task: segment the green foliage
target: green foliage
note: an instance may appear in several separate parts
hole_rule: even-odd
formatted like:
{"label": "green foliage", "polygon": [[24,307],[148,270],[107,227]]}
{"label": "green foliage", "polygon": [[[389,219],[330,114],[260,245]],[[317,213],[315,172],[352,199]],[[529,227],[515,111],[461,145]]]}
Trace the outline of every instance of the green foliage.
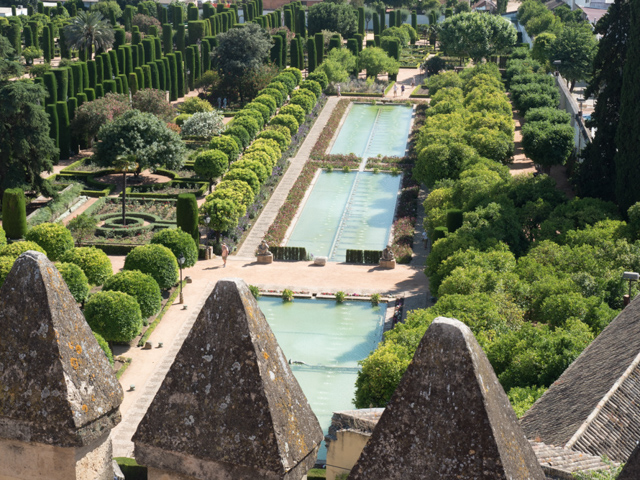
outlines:
{"label": "green foliage", "polygon": [[238,168],[230,170],[225,176],[224,180],[240,180],[246,182],[251,188],[255,196],[260,190],[260,182],[257,175],[252,171],[248,169],[244,168]]}
{"label": "green foliage", "polygon": [[591,27],[587,22],[583,23],[573,23],[565,25],[557,36],[555,40],[551,45],[549,50],[550,56],[554,61],[559,59],[562,63],[557,67],[563,77],[570,81],[572,91],[575,82],[586,78],[591,74],[593,62],[598,43]]}
{"label": "green foliage", "polygon": [[238,145],[235,140],[231,137],[227,135],[220,135],[212,138],[209,144],[209,149],[221,151],[227,155],[229,161],[235,161],[240,153],[240,149]]}
{"label": "green foliage", "polygon": [[43,223],[30,229],[25,236],[26,240],[34,242],[42,247],[47,253],[49,260],[56,261],[68,250],[72,249],[74,246],[73,238],[70,231],[64,225],[57,223]]}
{"label": "green foliage", "polygon": [[[343,37],[352,37],[357,31],[357,14],[351,6],[345,3],[322,2],[311,6],[308,11],[308,26],[309,34],[312,35],[327,30],[340,33]],[[322,57],[318,57],[318,63],[320,63]]]}
{"label": "green foliage", "polygon": [[198,227],[199,222],[197,201],[195,195],[191,193],[183,193],[178,195],[176,207],[176,222],[179,229],[190,234],[197,246],[200,241],[200,235]]}
{"label": "green foliage", "polygon": [[209,112],[214,110],[212,105],[206,100],[202,99],[198,97],[188,97],[183,103],[179,105],[178,110],[181,114],[188,114],[190,115],[199,112]]}
{"label": "green foliage", "polygon": [[27,251],[31,250],[43,253],[46,255],[47,252],[40,246],[36,243],[32,241],[26,241],[22,242],[16,242],[5,246],[0,249],[0,257],[6,256],[14,259],[14,260]]}
{"label": "green foliage", "polygon": [[537,164],[547,167],[554,165],[564,165],[571,154],[574,144],[573,140],[574,136],[574,131],[570,124],[557,125],[546,121],[528,122],[522,127],[522,143],[525,154]]}
{"label": "green foliage", "polygon": [[14,258],[10,256],[0,256],[0,288],[4,283],[6,278],[10,272],[15,262]]}
{"label": "green foliage", "polygon": [[251,140],[249,134],[244,127],[239,125],[229,127],[225,130],[225,134],[233,138],[240,147],[244,148],[250,144]]}
{"label": "green foliage", "polygon": [[615,466],[612,461],[605,456],[601,457],[602,462],[609,466],[607,468],[602,470],[578,471],[573,473],[573,477],[577,480],[615,480],[623,471],[625,464]]}
{"label": "green foliage", "polygon": [[[136,270],[125,270],[115,274],[106,281],[103,287],[103,291],[116,291],[126,293],[135,299],[139,306],[142,318],[146,319],[159,312],[162,300],[161,292],[157,282],[151,276]],[[187,236],[192,243],[194,241],[188,236]]]}
{"label": "green foliage", "polygon": [[183,268],[189,268],[196,264],[198,257],[197,245],[192,237],[187,233],[179,229],[164,229],[155,233],[151,240],[151,244],[157,244],[165,246],[173,253],[176,258],[184,257]]}
{"label": "green foliage", "polygon": [[543,387],[514,387],[507,392],[511,404],[518,418],[522,417],[533,404],[539,398],[546,392],[547,388]]}
{"label": "green foliage", "polygon": [[138,270],[151,276],[155,279],[161,289],[167,289],[173,286],[178,280],[178,264],[175,255],[167,247],[157,244],[149,244],[136,247],[126,256],[124,267],[125,270]]}
{"label": "green foliage", "polygon": [[142,319],[139,305],[133,297],[125,293],[116,291],[101,291],[91,296],[85,305],[84,312],[87,322],[93,331],[102,336],[108,342],[128,342],[134,339],[140,332],[142,328]]}
{"label": "green foliage", "polygon": [[165,123],[152,114],[132,110],[126,112],[115,120],[103,126],[98,133],[98,143],[96,147],[95,159],[100,164],[106,166],[112,166],[116,158],[121,155],[134,155],[141,169],[147,168],[151,166],[163,166],[170,169],[179,169],[183,162],[183,158],[186,151],[184,144],[177,133],[169,129]]}
{"label": "green foliage", "polygon": [[287,104],[280,109],[278,116],[286,115],[287,116],[293,116],[297,123],[299,125],[303,124],[305,120],[306,115],[304,110],[301,106],[294,104]]}
{"label": "green foliage", "polygon": [[215,178],[219,177],[229,169],[229,158],[223,151],[217,150],[206,150],[197,154],[194,164],[194,170],[199,177],[206,178],[212,184]]}
{"label": "green foliage", "polygon": [[112,26],[103,19],[103,15],[98,11],[93,11],[88,12],[80,11],[77,16],[72,19],[70,24],[64,27],[64,32],[65,40],[70,48],[81,49],[86,49],[91,52],[92,47],[105,51],[109,49],[113,44],[114,40],[114,34]]}
{"label": "green foliage", "polygon": [[7,244],[7,240],[5,231],[0,226],[0,247],[4,246]]}
{"label": "green foliage", "polygon": [[229,198],[208,197],[202,208],[203,215],[210,217],[209,227],[219,235],[236,226],[238,222],[240,211],[239,213],[240,204]]}
{"label": "green foliage", "polygon": [[89,283],[86,276],[80,267],[72,263],[58,263],[56,266],[76,302],[81,303],[85,301],[89,292]]}
{"label": "green foliage", "polygon": [[292,136],[298,132],[299,126],[298,122],[294,116],[292,115],[281,113],[272,118],[270,125],[280,125],[284,126],[288,128]]}
{"label": "green foliage", "polygon": [[72,249],[67,251],[60,257],[60,261],[64,263],[72,263],[80,267],[86,276],[90,284],[95,285],[102,285],[112,274],[112,266],[108,257],[103,251],[93,247],[82,247]]}
{"label": "green foliage", "polygon": [[329,83],[328,77],[327,76],[324,72],[320,71],[314,71],[307,76],[307,80],[312,80],[317,82],[321,85],[322,89],[322,90],[326,89]]}
{"label": "green foliage", "polygon": [[114,361],[112,352],[107,342],[102,336],[95,332],[92,332],[98,344],[105,354],[110,365],[112,366],[114,365]]}
{"label": "green foliage", "polygon": [[2,208],[3,216],[3,226],[4,230],[10,239],[19,239],[24,237],[27,231],[26,214],[26,203],[24,193],[22,189],[16,188],[14,189],[7,189],[4,191]]}
{"label": "green foliage", "polygon": [[270,108],[265,104],[258,102],[251,102],[244,106],[244,110],[254,110],[259,111],[263,118],[263,124],[267,122],[271,116],[271,112]]}
{"label": "green foliage", "polygon": [[390,58],[382,48],[375,47],[371,47],[363,50],[359,55],[359,68],[366,70],[367,77],[375,77],[382,73],[387,73],[391,75],[397,74],[399,70],[399,64],[395,58]]}
{"label": "green foliage", "polygon": [[71,220],[67,227],[71,233],[77,245],[81,245],[85,238],[89,237],[94,233],[98,223],[96,218],[82,213]]}

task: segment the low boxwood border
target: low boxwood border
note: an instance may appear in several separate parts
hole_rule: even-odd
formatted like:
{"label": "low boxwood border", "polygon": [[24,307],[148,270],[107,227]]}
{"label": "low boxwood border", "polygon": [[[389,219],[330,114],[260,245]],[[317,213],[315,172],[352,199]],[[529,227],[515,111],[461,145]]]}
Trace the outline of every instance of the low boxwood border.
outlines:
{"label": "low boxwood border", "polygon": [[167,300],[164,306],[153,321],[149,325],[147,329],[142,336],[138,342],[137,346],[143,346],[153,332],[175,300],[180,292],[180,287],[184,288],[186,284],[186,280],[183,280],[181,286],[179,281],[177,288],[176,286],[171,296]]}
{"label": "low boxwood border", "polygon": [[[199,185],[199,188],[193,192],[198,197],[204,196],[209,187],[209,183],[207,182],[184,179],[180,179],[160,184],[146,185],[138,187],[127,187],[127,197],[132,198],[166,199],[171,198],[177,198],[179,194],[178,193],[172,194],[155,193],[155,190],[161,190],[161,189],[178,185],[190,184]],[[148,189],[148,192],[132,192],[131,188],[142,189]],[[122,193],[118,196],[122,198]]]}

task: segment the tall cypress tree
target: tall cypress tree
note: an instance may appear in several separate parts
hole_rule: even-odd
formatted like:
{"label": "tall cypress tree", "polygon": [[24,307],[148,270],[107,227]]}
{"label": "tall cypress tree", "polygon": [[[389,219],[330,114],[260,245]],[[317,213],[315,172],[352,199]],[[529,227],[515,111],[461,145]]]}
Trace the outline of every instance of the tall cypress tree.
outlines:
{"label": "tall cypress tree", "polygon": [[316,66],[316,49],[315,38],[311,37],[307,39],[308,65],[308,72],[311,73],[315,70]]}
{"label": "tall cypress tree", "polygon": [[638,152],[640,148],[640,119],[637,114],[637,107],[640,103],[640,58],[637,54],[640,49],[640,1],[632,1],[629,7],[629,15],[630,21],[627,48],[627,54],[623,71],[620,108],[620,115],[615,140],[617,151],[615,156],[616,178],[616,199],[622,212],[626,212],[629,207],[640,200],[640,162],[638,158]]}
{"label": "tall cypress tree", "polygon": [[67,105],[67,101],[58,101],[56,105],[58,121],[58,133],[59,139],[60,159],[64,160],[69,158],[70,150],[70,124]]}
{"label": "tall cypress tree", "polygon": [[594,33],[602,35],[594,61],[593,74],[587,89],[584,94],[586,99],[594,95],[597,99],[595,109],[591,116],[591,124],[597,129],[592,142],[586,146],[582,153],[583,162],[577,165],[577,170],[572,180],[580,197],[589,196],[609,201],[616,201],[615,186],[616,181],[615,166],[616,143],[615,136],[620,117],[620,99],[622,87],[622,74],[626,56],[630,16],[628,0],[616,0],[596,26]]}

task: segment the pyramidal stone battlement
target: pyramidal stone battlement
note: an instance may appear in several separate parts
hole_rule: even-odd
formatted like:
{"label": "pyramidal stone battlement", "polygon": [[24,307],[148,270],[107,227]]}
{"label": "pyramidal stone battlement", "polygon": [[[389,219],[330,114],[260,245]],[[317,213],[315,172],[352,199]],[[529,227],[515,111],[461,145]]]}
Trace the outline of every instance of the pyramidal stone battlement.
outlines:
{"label": "pyramidal stone battlement", "polygon": [[158,392],[133,438],[137,462],[149,466],[149,479],[179,478],[184,479],[276,479],[299,480],[314,465],[318,448],[323,437],[322,430],[290,368],[258,304],[245,283],[239,279],[221,279],[205,303]]}
{"label": "pyramidal stone battlement", "polygon": [[83,315],[55,266],[41,253],[29,251],[18,257],[0,292],[0,478],[64,480],[79,478],[112,480],[110,431],[120,420],[119,406],[123,397],[122,389]]}
{"label": "pyramidal stone battlement", "polygon": [[349,480],[369,480],[373,479],[400,480],[449,479],[466,480],[482,478],[517,480],[541,480],[545,478],[537,459],[519,424],[507,397],[483,351],[468,327],[457,320],[439,317],[432,323],[419,345],[413,359],[349,476]]}
{"label": "pyramidal stone battlement", "polygon": [[104,353],[97,343],[77,304],[55,266],[41,253],[28,251],[17,259],[0,292],[0,386],[0,437],[29,442],[37,442],[66,447],[78,447],[90,443],[121,421],[118,409],[123,397],[122,388],[115,377]]}

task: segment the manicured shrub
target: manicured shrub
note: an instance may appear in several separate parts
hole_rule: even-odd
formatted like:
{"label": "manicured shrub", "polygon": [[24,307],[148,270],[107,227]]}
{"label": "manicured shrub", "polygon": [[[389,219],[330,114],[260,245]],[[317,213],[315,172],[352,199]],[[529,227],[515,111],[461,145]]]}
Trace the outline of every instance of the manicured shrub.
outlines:
{"label": "manicured shrub", "polygon": [[56,261],[67,251],[74,248],[74,242],[70,231],[64,225],[57,223],[43,223],[30,229],[25,236],[26,240],[34,242],[42,247],[47,253],[49,260]]}
{"label": "manicured shrub", "polygon": [[251,102],[244,107],[244,110],[255,110],[261,113],[263,119],[263,123],[267,122],[271,116],[271,112],[270,108],[266,105],[262,103],[258,102]]}
{"label": "manicured shrub", "polygon": [[218,196],[218,198],[231,198],[236,204],[241,205],[245,208],[252,204],[255,198],[253,191],[249,185],[245,181],[239,180],[223,180],[217,187],[213,194],[212,194],[207,197],[207,201]]}
{"label": "manicured shrub", "polygon": [[265,105],[269,108],[270,112],[270,116],[271,116],[275,113],[276,109],[276,102],[274,98],[270,96],[266,95],[260,95],[254,99],[254,102],[261,103]]}
{"label": "manicured shrub", "polygon": [[4,256],[13,258],[14,260],[27,251],[31,250],[43,253],[46,255],[47,252],[40,246],[36,243],[31,241],[26,241],[22,242],[16,242],[5,246],[0,249],[0,257]]}
{"label": "manicured shrub", "polygon": [[73,263],[79,266],[85,274],[90,284],[95,285],[101,285],[111,276],[113,272],[111,263],[108,257],[103,251],[93,247],[80,247],[66,251],[60,258],[61,262]]}
{"label": "manicured shrub", "polygon": [[130,342],[140,333],[143,324],[139,305],[133,297],[123,292],[111,291],[101,291],[91,296],[85,305],[84,312],[87,322],[93,331],[96,332],[109,342]]}
{"label": "manicured shrub", "polygon": [[210,191],[214,180],[224,174],[229,169],[229,160],[227,155],[223,152],[219,150],[206,150],[197,154],[194,164],[194,169],[197,175],[200,177],[208,180],[210,184]]}
{"label": "manicured shrub", "polygon": [[268,95],[272,97],[276,102],[277,107],[281,107],[283,103],[286,98],[278,89],[267,86],[267,87],[258,92],[259,95]]}
{"label": "manicured shrub", "polygon": [[263,129],[265,123],[262,114],[258,110],[252,109],[243,109],[236,113],[234,117],[234,121],[240,117],[247,116],[253,118],[258,124],[259,129]]}
{"label": "manicured shrub", "polygon": [[198,226],[199,221],[197,201],[195,195],[190,193],[183,193],[178,196],[176,207],[176,219],[177,227],[191,235],[195,242],[199,245],[200,237]]}
{"label": "manicured shrub", "polygon": [[278,90],[283,97],[284,98],[289,95],[289,91],[286,85],[281,82],[277,81],[272,81],[272,82],[268,84],[265,88],[269,88],[273,89]]}
{"label": "manicured shrub", "polygon": [[225,134],[233,137],[236,142],[243,148],[249,145],[251,138],[249,134],[243,126],[237,125],[233,125],[225,130]]}
{"label": "manicured shrub", "polygon": [[298,121],[296,119],[293,115],[285,114],[278,114],[271,120],[270,125],[276,125],[283,126],[289,129],[291,136],[295,135],[298,131],[299,127]]}
{"label": "manicured shrub", "polygon": [[260,129],[258,122],[254,118],[246,116],[242,116],[238,118],[234,118],[233,123],[232,121],[232,126],[240,126],[245,129],[252,139],[256,136]]}
{"label": "manicured shrub", "polygon": [[257,175],[252,170],[241,168],[231,170],[225,175],[224,180],[240,180],[246,182],[251,188],[255,196],[260,190],[260,182]]}
{"label": "manicured shrub", "polygon": [[210,112],[214,110],[213,106],[206,100],[196,97],[190,97],[185,100],[178,108],[179,113],[184,114],[194,114],[200,112]]}
{"label": "manicured shrub", "polygon": [[[266,169],[267,176],[271,175],[274,163],[268,153],[262,151],[256,150],[243,155],[241,162],[255,162],[259,163]],[[240,162],[235,162],[234,166]],[[267,146],[263,148],[268,148]]]}
{"label": "manicured shrub", "polygon": [[250,170],[256,174],[260,183],[263,183],[268,177],[268,172],[266,167],[260,162],[256,160],[247,159],[243,156],[241,160],[234,162],[231,166],[231,172],[235,169],[246,169]]}
{"label": "manicured shrub", "polygon": [[265,130],[258,135],[258,138],[262,138],[275,140],[278,144],[281,150],[283,150],[287,148],[289,144],[284,134],[280,131],[274,130],[268,129],[270,130]]}
{"label": "manicured shrub", "polygon": [[296,120],[299,125],[301,125],[304,123],[306,116],[305,110],[299,105],[293,104],[288,104],[280,108],[279,115],[292,115]]}
{"label": "manicured shrub", "polygon": [[1,226],[0,229],[0,247],[5,246],[7,243],[6,234],[4,230]]}
{"label": "manicured shrub", "polygon": [[144,273],[151,275],[162,289],[167,289],[174,285],[178,280],[178,264],[175,255],[166,246],[155,244],[149,244],[136,247],[126,256],[124,270],[139,270]]}
{"label": "manicured shrub", "polygon": [[95,332],[92,332],[98,344],[105,354],[110,365],[112,366],[114,365],[114,361],[112,352],[109,346],[107,341],[100,335]]}
{"label": "manicured shrub", "polygon": [[289,72],[282,72],[274,78],[274,82],[275,81],[281,82],[286,85],[290,94],[294,90],[297,85],[297,79],[295,75]]}
{"label": "manicured shrub", "polygon": [[315,103],[309,96],[301,94],[294,94],[291,98],[290,104],[298,105],[303,108],[306,114],[311,113],[315,104]]}
{"label": "manicured shrub", "polygon": [[198,254],[197,245],[191,236],[187,233],[179,229],[164,229],[155,233],[151,240],[151,244],[158,244],[167,247],[174,255],[176,259],[183,255],[185,260],[182,268],[188,268],[194,266],[198,259]]}
{"label": "manicured shrub", "polygon": [[[142,318],[146,319],[159,312],[162,300],[161,291],[157,283],[151,276],[136,270],[126,270],[117,273],[110,277],[105,283],[103,287],[103,291],[116,291],[125,293],[133,297],[137,302],[140,308]],[[188,239],[193,243],[191,237],[187,235]]]}
{"label": "manicured shrub", "polygon": [[209,112],[196,112],[183,122],[181,132],[182,136],[195,136],[205,138],[210,138],[221,133],[225,127],[222,115],[217,111],[213,111]]}
{"label": "manicured shrub", "polygon": [[26,203],[23,190],[16,188],[14,189],[7,189],[4,191],[2,208],[3,216],[3,228],[8,238],[16,240],[24,237],[27,231],[26,212]]}
{"label": "manicured shrub", "polygon": [[6,256],[0,256],[0,287],[2,287],[6,278],[10,272],[16,260],[12,257]]}
{"label": "manicured shrub", "polygon": [[449,209],[446,213],[446,223],[447,231],[452,233],[462,226],[463,220],[463,211],[459,209]]}
{"label": "manicured shrub", "polygon": [[307,77],[307,81],[313,80],[319,83],[322,89],[323,90],[327,88],[329,82],[328,79],[327,75],[323,72],[321,71],[317,71],[319,72],[314,72],[310,73]]}
{"label": "manicured shrub", "polygon": [[89,292],[89,283],[86,276],[80,267],[72,263],[58,263],[56,266],[67,286],[71,294],[78,303],[81,303],[85,301]]}
{"label": "manicured shrub", "polygon": [[209,144],[209,148],[213,150],[218,150],[224,152],[227,156],[229,161],[235,161],[240,153],[240,148],[235,140],[231,137],[227,135],[220,135],[212,138]]}
{"label": "manicured shrub", "polygon": [[[247,149],[245,153],[251,152],[255,150],[265,151],[267,153],[271,156],[274,165],[282,155],[281,149],[277,141],[272,139],[266,138],[259,138]],[[272,154],[268,151],[268,148],[272,149],[274,153]],[[267,149],[264,149],[265,146]]]}
{"label": "manicured shrub", "polygon": [[182,126],[186,120],[188,120],[193,115],[189,114],[180,114],[174,118],[173,123],[174,123],[179,126],[182,127]]}

